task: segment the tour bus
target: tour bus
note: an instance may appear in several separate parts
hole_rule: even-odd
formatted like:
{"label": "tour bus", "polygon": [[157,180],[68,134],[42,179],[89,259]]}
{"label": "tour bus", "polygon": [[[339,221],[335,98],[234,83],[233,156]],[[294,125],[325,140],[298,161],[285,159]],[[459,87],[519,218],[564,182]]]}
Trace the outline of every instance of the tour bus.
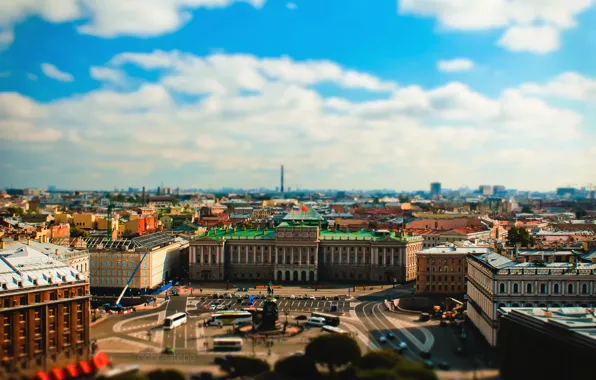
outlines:
{"label": "tour bus", "polygon": [[253,320],[252,313],[245,311],[221,311],[223,312],[218,312],[211,315],[211,319],[208,320],[208,324],[213,326],[218,324],[227,325],[236,325],[251,324]]}
{"label": "tour bus", "polygon": [[323,332],[346,335],[351,335],[351,333],[337,327],[329,326],[323,326],[322,328]]}
{"label": "tour bus", "polygon": [[243,342],[242,338],[234,337],[217,337],[219,338],[214,338],[213,343],[213,350],[241,350],[242,348]]}
{"label": "tour bus", "polygon": [[187,322],[187,314],[184,312],[179,312],[181,313],[177,313],[165,318],[163,328],[166,330],[170,330],[175,328]]}
{"label": "tour bus", "polygon": [[321,317],[325,319],[325,325],[332,326],[339,326],[340,324],[340,317],[332,314],[323,313],[319,312],[315,312],[311,313],[311,316],[316,317]]}

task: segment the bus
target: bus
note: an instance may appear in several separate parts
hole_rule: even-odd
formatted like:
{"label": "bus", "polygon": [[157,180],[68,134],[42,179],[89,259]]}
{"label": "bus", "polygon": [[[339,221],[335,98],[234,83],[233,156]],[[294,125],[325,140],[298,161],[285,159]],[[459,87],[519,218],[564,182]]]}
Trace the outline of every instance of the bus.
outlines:
{"label": "bus", "polygon": [[329,326],[323,326],[322,328],[323,332],[346,335],[351,335],[351,333],[337,327]]}
{"label": "bus", "polygon": [[208,320],[208,324],[213,326],[221,323],[223,325],[236,325],[251,324],[253,321],[253,317],[251,313],[246,311],[223,311],[212,314],[210,319]]}
{"label": "bus", "polygon": [[213,343],[213,350],[241,350],[242,348],[243,342],[242,338],[232,337],[217,337],[219,338],[214,338]]}
{"label": "bus", "polygon": [[315,312],[311,313],[311,316],[317,317],[321,317],[325,319],[325,325],[331,326],[335,326],[336,327],[340,325],[340,317],[336,315],[319,312]]}
{"label": "bus", "polygon": [[181,313],[177,313],[165,318],[163,328],[166,330],[170,330],[175,328],[187,322],[187,314],[184,312],[179,312]]}

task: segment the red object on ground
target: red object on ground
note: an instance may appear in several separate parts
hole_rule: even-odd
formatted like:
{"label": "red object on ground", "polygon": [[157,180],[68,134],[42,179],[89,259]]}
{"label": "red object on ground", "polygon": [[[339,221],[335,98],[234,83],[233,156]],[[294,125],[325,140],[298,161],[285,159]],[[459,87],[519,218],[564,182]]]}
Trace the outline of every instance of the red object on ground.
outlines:
{"label": "red object on ground", "polygon": [[63,368],[53,368],[51,372],[53,376],[53,379],[58,380],[64,380],[66,379],[66,375]]}
{"label": "red object on ground", "polygon": [[68,374],[70,378],[76,378],[80,376],[79,368],[75,365],[73,364],[70,364],[66,365],[65,369]]}
{"label": "red object on ground", "polygon": [[41,372],[41,371],[35,375],[35,379],[38,380],[50,380],[51,378],[49,374],[45,372]]}
{"label": "red object on ground", "polygon": [[81,361],[79,364],[79,366],[81,370],[84,374],[91,374],[93,371],[93,369],[90,363],[86,361]]}
{"label": "red object on ground", "polygon": [[99,352],[101,353],[96,354],[94,358],[93,357],[93,362],[96,369],[100,369],[105,367],[109,365],[110,361],[109,357],[103,352]]}

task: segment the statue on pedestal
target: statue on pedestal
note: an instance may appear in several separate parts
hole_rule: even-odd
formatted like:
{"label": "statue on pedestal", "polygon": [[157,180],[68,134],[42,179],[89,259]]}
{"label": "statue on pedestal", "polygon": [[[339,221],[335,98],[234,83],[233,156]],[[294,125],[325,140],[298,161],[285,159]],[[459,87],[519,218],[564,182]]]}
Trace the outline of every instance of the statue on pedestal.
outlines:
{"label": "statue on pedestal", "polygon": [[263,305],[263,314],[261,323],[258,328],[260,331],[267,330],[276,330],[280,328],[280,323],[278,313],[278,309],[277,300],[274,296],[273,284],[269,281],[268,288],[267,293],[268,293]]}

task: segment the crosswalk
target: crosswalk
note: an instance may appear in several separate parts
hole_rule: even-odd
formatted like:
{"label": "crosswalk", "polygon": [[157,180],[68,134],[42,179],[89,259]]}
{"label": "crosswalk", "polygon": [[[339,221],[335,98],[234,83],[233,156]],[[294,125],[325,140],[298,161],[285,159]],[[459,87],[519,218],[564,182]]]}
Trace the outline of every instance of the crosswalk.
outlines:
{"label": "crosswalk", "polygon": [[[347,301],[313,300],[297,300],[283,299],[278,301],[278,309],[282,310],[286,309],[296,311],[320,311],[325,312],[330,310],[332,304],[336,304],[340,310],[348,310],[354,307],[355,303]],[[228,310],[238,310],[250,307],[246,299],[241,300],[235,299],[218,299],[218,300],[202,297],[187,297],[186,311],[194,311],[198,310],[203,311],[209,309],[210,306],[218,302],[221,308]],[[259,308],[263,306],[264,300],[258,298],[255,302],[255,307]]]}

